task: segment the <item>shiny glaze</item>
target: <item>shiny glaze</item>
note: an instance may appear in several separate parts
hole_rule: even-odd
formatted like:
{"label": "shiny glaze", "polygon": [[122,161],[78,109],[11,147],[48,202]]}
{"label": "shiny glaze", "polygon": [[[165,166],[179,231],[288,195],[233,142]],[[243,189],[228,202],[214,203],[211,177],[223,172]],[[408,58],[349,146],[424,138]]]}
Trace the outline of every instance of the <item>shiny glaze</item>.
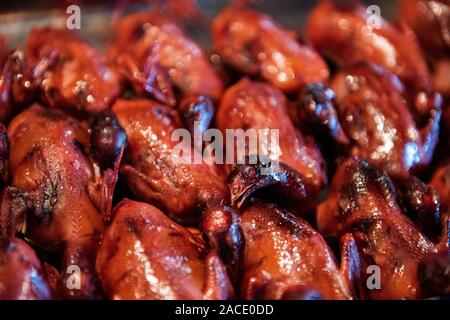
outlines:
{"label": "shiny glaze", "polygon": [[435,56],[448,55],[450,52],[450,3],[446,0],[401,0],[400,5],[401,19],[409,25],[417,36],[419,41],[426,53]]}
{"label": "shiny glaze", "polygon": [[[267,150],[248,150],[249,146],[246,146],[246,155],[254,155],[258,154],[268,156],[279,155],[279,160],[294,169],[304,177],[306,186],[312,194],[317,193],[326,182],[325,164],[319,151],[315,144],[309,137],[305,137],[295,128],[290,119],[287,111],[288,101],[280,90],[266,83],[243,79],[226,90],[216,114],[216,126],[226,137],[226,129],[256,129],[279,129],[279,146],[270,143]],[[238,153],[235,149],[234,154],[237,158]]]}
{"label": "shiny glaze", "polygon": [[395,193],[397,202],[403,214],[410,218],[421,232],[431,240],[436,242],[441,234],[441,220],[444,216],[441,212],[441,203],[439,195],[434,188],[412,175],[405,176],[391,176],[395,187]]}
{"label": "shiny glaze", "polygon": [[443,211],[449,212],[450,206],[450,164],[443,164],[437,168],[433,175],[432,179],[429,184],[437,191],[440,197]]}
{"label": "shiny glaze", "polygon": [[282,162],[277,163],[274,165],[273,161],[266,157],[260,155],[256,157],[250,156],[245,158],[245,163],[233,166],[228,178],[228,183],[230,191],[230,196],[231,204],[239,208],[241,208],[248,200],[252,200],[252,196],[256,196],[260,190],[268,188],[270,198],[278,198],[277,202],[282,201],[284,205],[288,205],[287,201],[292,202],[293,206],[297,208],[302,207],[299,213],[305,213],[305,207],[298,204],[311,201],[310,196],[304,181],[304,177],[295,170]]}
{"label": "shiny glaze", "polygon": [[371,299],[415,299],[423,297],[417,276],[417,270],[419,262],[426,257],[436,252],[448,250],[448,240],[445,236],[439,245],[434,244],[423,235],[418,229],[402,212],[396,201],[395,192],[392,182],[387,174],[356,158],[350,158],[340,164],[332,182],[330,192],[326,201],[318,207],[317,220],[319,231],[328,236],[341,236],[347,232],[352,232],[356,238],[362,255],[363,271],[370,265],[375,264],[380,267],[381,277],[381,290],[368,290],[368,294]]}
{"label": "shiny glaze", "polygon": [[274,22],[271,17],[248,8],[237,6],[230,6],[224,10],[215,18],[212,26],[213,46],[225,64],[229,65],[246,75],[257,75],[285,92],[295,92],[306,84],[315,82],[326,81],[329,75],[328,67],[317,52],[306,46],[298,43],[294,33],[284,30]]}
{"label": "shiny glaze", "polygon": [[[353,293],[350,281],[345,272],[341,273],[337,265],[333,254],[322,236],[303,220],[273,205],[261,202],[257,202],[243,209],[241,215],[241,224],[246,242],[242,264],[241,299],[281,299],[291,288],[300,286],[308,290],[316,292],[324,299],[353,299]],[[356,248],[349,239],[344,241],[348,243],[352,249],[343,252],[343,260],[348,262],[356,256],[357,258]],[[350,271],[344,267],[343,270]]]}
{"label": "shiny glaze", "polygon": [[316,136],[318,142],[324,145],[329,141],[334,145],[341,149],[345,149],[349,143],[349,141],[343,130],[338,117],[335,104],[336,96],[333,90],[323,83],[312,83],[305,86],[301,91],[298,99],[296,103],[296,108],[298,120],[298,124],[302,127],[311,129]]}
{"label": "shiny glaze", "polygon": [[213,68],[209,63],[208,58],[201,48],[193,41],[174,23],[167,18],[155,13],[137,13],[125,17],[118,24],[114,41],[109,50],[109,56],[118,63],[136,92],[141,93],[146,92],[163,103],[174,104],[172,83],[184,96],[200,94],[208,96],[215,100],[219,99],[223,90],[223,83]]}
{"label": "shiny glaze", "polygon": [[362,65],[337,73],[332,82],[332,87],[336,94],[336,105],[343,130],[351,141],[351,148],[350,153],[374,164],[395,174],[403,174],[416,167],[426,165],[430,162],[438,140],[440,117],[441,119],[440,104],[433,107],[426,122],[420,127],[416,123],[402,95],[403,89],[397,77],[382,69],[371,65]]}
{"label": "shiny glaze", "polygon": [[[192,1],[168,1],[157,7],[165,14],[141,13],[122,18],[109,46],[109,60],[70,31],[45,28],[31,32],[24,47],[8,53],[0,36],[0,123],[0,147],[0,299],[106,298],[117,299],[233,299],[235,286],[241,299],[413,299],[449,295],[450,230],[450,164],[438,167],[429,185],[410,175],[429,166],[437,141],[441,112],[441,99],[432,89],[449,98],[449,2],[442,0],[401,0],[400,30],[382,19],[381,29],[368,30],[366,8],[354,1],[321,1],[312,13],[307,32],[316,49],[300,44],[294,33],[282,29],[269,16],[248,9],[249,0],[236,0],[213,21],[213,37],[217,60],[237,73],[266,83],[242,79],[226,91],[203,50],[166,16],[199,20],[203,18]],[[281,147],[264,151],[281,152],[280,166],[266,174],[267,160],[260,155],[257,163],[232,166],[227,188],[221,167],[210,164],[180,164],[173,159],[178,142],[170,139],[175,130],[184,127],[193,135],[195,120],[202,135],[214,120],[223,133],[228,129],[279,129]],[[327,148],[330,137],[338,144],[338,153],[357,157],[340,162],[326,199],[317,210],[318,232],[296,214],[311,214],[310,202],[327,183],[323,159],[309,133],[315,133],[333,169],[334,153]],[[143,203],[123,199],[111,215],[112,197],[119,167],[130,192]],[[120,100],[109,108],[122,91],[122,80],[127,80],[137,94],[145,93],[155,100]],[[375,264],[381,268],[381,290],[366,290],[367,266]],[[68,266],[81,266],[81,290],[68,289]],[[331,89],[327,85],[329,69],[315,49],[339,64]],[[341,248],[341,268],[323,236],[338,238]],[[94,115],[92,122],[81,123],[67,114],[83,118]],[[282,93],[298,98],[295,109]],[[49,257],[58,261],[59,271],[47,263]],[[199,230],[178,225],[175,221],[196,226]],[[444,117],[450,129],[450,107]],[[223,98],[216,116],[214,104]],[[429,63],[434,76],[429,75],[425,60]],[[188,149],[199,154],[188,140]],[[35,100],[47,105],[49,109],[38,106]],[[247,149],[246,156],[260,152]],[[267,203],[273,200],[286,209]],[[424,51],[419,48],[414,32]]]}
{"label": "shiny glaze", "polygon": [[182,227],[171,220],[155,207],[148,204],[132,201],[125,199],[118,204],[114,211],[114,218],[111,225],[105,234],[97,256],[96,267],[106,294],[113,299],[146,299],[157,300],[180,299],[227,299],[233,297],[233,290],[221,260],[214,251],[209,249],[198,231],[191,231]]}
{"label": "shiny glaze", "polygon": [[31,84],[37,86],[42,100],[51,107],[60,108],[77,116],[91,114],[108,108],[115,99],[121,92],[121,86],[117,73],[107,64],[106,59],[99,51],[81,40],[74,32],[49,28],[33,29],[27,38],[25,50],[27,64],[31,71]]}
{"label": "shiny glaze", "polygon": [[41,264],[38,259],[33,249],[25,241],[15,238],[10,239],[4,239],[0,240],[0,300],[46,300],[52,298],[52,293],[42,270]]}
{"label": "shiny glaze", "polygon": [[27,215],[11,219],[13,225],[4,227],[23,229],[23,224],[26,220],[25,234],[37,245],[43,249],[63,254],[62,265],[64,275],[66,266],[77,264],[87,273],[82,279],[82,291],[68,292],[63,287],[63,294],[79,297],[92,297],[94,291],[90,271],[90,260],[95,252],[96,242],[103,229],[100,212],[102,205],[100,177],[95,173],[93,165],[85,153],[89,142],[89,135],[79,122],[60,111],[47,109],[35,104],[13,119],[8,128],[8,134],[11,145],[9,161],[12,175],[11,185],[20,190],[13,190],[4,203],[12,205],[22,197]]}
{"label": "shiny glaze", "polygon": [[367,22],[369,15],[366,11],[366,7],[356,1],[341,3],[326,0],[319,3],[312,11],[309,17],[306,29],[307,37],[319,51],[334,58],[342,66],[351,66],[359,62],[369,62],[377,64],[397,75],[407,86],[416,89],[413,91],[429,90],[431,82],[430,76],[420,48],[413,34],[399,30],[381,18],[381,27],[370,29]]}
{"label": "shiny glaze", "polygon": [[[169,107],[153,101],[141,99],[142,100],[117,100],[112,109],[128,136],[128,146],[125,153],[125,157],[121,172],[130,188],[137,198],[143,201],[162,206],[169,215],[177,220],[189,223],[198,221],[199,215],[198,208],[214,198],[228,200],[228,191],[225,183],[214,164],[210,165],[203,161],[198,164],[193,163],[193,158],[184,158],[188,161],[181,163],[177,162],[177,156],[183,156],[175,153],[174,148],[180,141],[176,139],[172,141],[171,136],[175,130],[183,127],[176,111]],[[187,141],[193,157],[197,150],[191,147],[191,141]]]}
{"label": "shiny glaze", "polygon": [[401,14],[398,18],[414,31],[424,52],[427,56],[427,60],[431,63],[432,71],[433,88],[447,98],[450,97],[450,60],[449,56],[450,52],[450,3],[446,0],[402,0],[400,3],[400,10]]}
{"label": "shiny glaze", "polygon": [[215,108],[212,100],[204,96],[199,96],[195,95],[195,96],[188,97],[182,100],[178,106],[178,110],[183,124],[186,129],[191,133],[191,137],[195,137],[197,134],[197,138],[202,139],[206,131],[210,126],[215,112]]}

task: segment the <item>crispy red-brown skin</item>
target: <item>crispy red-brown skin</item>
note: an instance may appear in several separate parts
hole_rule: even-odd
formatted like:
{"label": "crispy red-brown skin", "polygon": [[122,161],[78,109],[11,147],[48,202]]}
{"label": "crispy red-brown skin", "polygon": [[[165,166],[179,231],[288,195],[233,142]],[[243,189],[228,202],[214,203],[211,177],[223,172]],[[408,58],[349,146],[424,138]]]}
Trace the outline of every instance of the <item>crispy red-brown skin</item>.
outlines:
{"label": "crispy red-brown skin", "polygon": [[88,146],[89,136],[87,131],[74,119],[57,110],[49,110],[35,104],[14,118],[8,128],[8,135],[11,144],[10,155],[10,163],[12,175],[12,185],[29,192],[34,200],[41,203],[43,207],[35,208],[42,210],[43,219],[32,218],[27,221],[27,234],[35,242],[44,247],[54,250],[65,242],[81,242],[89,239],[101,232],[103,228],[99,212],[88,192],[89,184],[94,182],[93,166],[82,149]]}
{"label": "crispy red-brown skin", "polygon": [[275,86],[286,92],[295,92],[307,83],[326,81],[329,75],[328,67],[318,53],[307,46],[298,43],[294,33],[284,30],[274,22],[270,16],[252,10],[247,8],[230,6],[219,14],[214,20],[212,27],[213,41],[213,46],[224,62],[240,72],[249,75],[258,75]]}
{"label": "crispy red-brown skin", "polygon": [[426,53],[432,56],[436,56],[447,55],[450,51],[450,3],[446,0],[401,0],[399,9],[401,14],[398,18],[405,22],[410,26],[417,36],[419,41]]}
{"label": "crispy red-brown skin", "polygon": [[[197,208],[213,198],[228,199],[228,191],[223,178],[218,174],[214,164],[210,165],[204,162],[197,164],[193,163],[192,159],[187,159],[186,163],[178,163],[174,157],[175,153],[174,149],[180,140],[170,138],[175,130],[183,127],[176,111],[169,107],[153,101],[141,99],[142,100],[118,100],[113,107],[113,111],[116,115],[118,120],[127,133],[128,145],[125,154],[124,164],[121,169],[121,173],[124,177],[130,189],[140,200],[160,205],[174,218],[181,221],[190,223],[198,221],[199,215]],[[192,149],[188,140],[188,149],[192,151],[192,156],[196,151]]]}
{"label": "crispy red-brown skin", "polygon": [[400,2],[398,19],[408,25],[415,33],[423,50],[426,55],[426,59],[430,61],[432,65],[433,75],[433,88],[447,98],[450,96],[450,61],[449,57],[450,51],[450,3],[446,0],[402,0]]}
{"label": "crispy red-brown skin", "polygon": [[[10,164],[12,186],[20,189],[9,195],[6,191],[6,202],[1,206],[12,207],[9,219],[22,231],[21,224],[26,218],[26,236],[42,249],[61,254],[61,272],[60,293],[62,297],[82,299],[98,297],[98,289],[93,271],[93,261],[103,225],[100,212],[102,205],[102,188],[99,177],[94,174],[94,167],[86,154],[89,141],[88,131],[77,121],[59,110],[45,108],[35,103],[13,119],[8,128],[8,135],[11,143]],[[80,268],[80,287],[76,290],[66,284],[70,277],[69,268],[73,265]],[[20,210],[25,213],[25,217],[13,217]],[[16,201],[22,198],[24,200],[21,208]]]}
{"label": "crispy red-brown skin", "polygon": [[[279,137],[280,161],[288,165],[301,174],[305,179],[305,183],[314,195],[326,182],[326,177],[324,161],[318,149],[312,140],[303,136],[293,125],[287,112],[287,100],[281,91],[269,84],[243,79],[227,89],[218,108],[215,119],[217,128],[222,131],[224,137],[226,137],[226,129],[256,129],[274,129],[279,130]],[[261,153],[267,156],[278,153],[275,145],[269,144],[271,149],[268,154],[261,149]],[[248,141],[246,140],[247,147],[245,151],[246,155],[256,155],[260,150],[249,150]],[[238,155],[236,142],[233,144],[235,148],[234,155]],[[227,144],[228,149],[232,147]]]}
{"label": "crispy red-brown skin", "polygon": [[4,239],[0,240],[0,300],[46,300],[52,298],[52,293],[42,270],[41,265],[33,249],[22,240],[15,238],[10,239]]}
{"label": "crispy red-brown skin", "polygon": [[215,100],[219,100],[223,90],[223,84],[218,75],[210,64],[207,56],[200,46],[192,40],[174,23],[167,18],[155,13],[138,13],[127,16],[120,21],[116,29],[115,39],[109,50],[110,57],[123,65],[126,60],[136,68],[125,71],[133,73],[129,77],[136,91],[143,92],[148,76],[146,69],[159,66],[164,69],[173,85],[181,91],[184,96],[191,96],[197,94],[202,94],[210,97]]}
{"label": "crispy red-brown skin", "polygon": [[[418,229],[401,211],[396,201],[392,183],[387,174],[356,158],[350,158],[340,164],[332,182],[330,192],[326,201],[318,207],[317,215],[318,229],[325,235],[340,236],[347,232],[353,232],[359,239],[359,247],[362,253],[364,262],[363,273],[369,265],[376,265],[380,268],[381,280],[381,289],[367,291],[370,299],[416,299],[422,297],[417,274],[417,268],[420,261],[427,256],[441,250],[445,251],[445,244],[436,245],[427,239]],[[372,270],[367,276],[373,275]]]}
{"label": "crispy red-brown skin", "polygon": [[96,49],[80,39],[74,32],[50,28],[32,29],[27,39],[25,46],[26,57],[28,66],[31,70],[31,82],[37,87],[43,101],[51,107],[60,108],[77,116],[90,114],[107,109],[121,92],[121,86],[118,74],[107,62],[105,57]]}
{"label": "crispy red-brown skin", "polygon": [[403,174],[416,167],[427,165],[431,160],[438,138],[440,118],[440,110],[431,111],[430,117],[420,128],[416,123],[405,100],[402,96],[403,89],[397,77],[377,67],[369,65],[361,65],[341,71],[333,78],[332,87],[336,94],[336,105],[343,129],[351,141],[350,153],[374,164],[392,173]]}
{"label": "crispy red-brown skin", "polygon": [[3,65],[7,52],[6,40],[2,37],[0,35],[0,71],[3,66]]}
{"label": "crispy red-brown skin", "polygon": [[241,299],[280,299],[289,287],[301,286],[321,293],[325,299],[352,299],[352,292],[348,283],[339,271],[333,254],[322,236],[303,220],[273,205],[259,202],[243,210],[241,216],[241,224],[246,242],[242,264]]}
{"label": "crispy red-brown skin", "polygon": [[369,62],[380,65],[398,76],[404,83],[417,91],[430,89],[430,76],[421,50],[414,35],[410,32],[402,32],[381,18],[380,28],[374,28],[370,31],[368,27],[368,20],[369,14],[364,6],[357,1],[338,4],[332,1],[321,1],[312,11],[309,16],[306,31],[307,36],[316,49],[323,53],[331,56],[342,66],[350,66],[359,62]]}
{"label": "crispy red-brown skin", "polygon": [[447,212],[450,208],[450,164],[445,164],[438,167],[435,172],[430,183],[435,189],[438,193],[441,200],[442,210]]}
{"label": "crispy red-brown skin", "polygon": [[113,222],[105,234],[97,258],[96,267],[106,294],[113,299],[147,299],[156,300],[179,299],[227,299],[233,296],[233,291],[224,267],[217,255],[208,249],[199,232],[192,232],[175,223],[155,207],[148,204],[132,201],[125,199],[115,208]]}

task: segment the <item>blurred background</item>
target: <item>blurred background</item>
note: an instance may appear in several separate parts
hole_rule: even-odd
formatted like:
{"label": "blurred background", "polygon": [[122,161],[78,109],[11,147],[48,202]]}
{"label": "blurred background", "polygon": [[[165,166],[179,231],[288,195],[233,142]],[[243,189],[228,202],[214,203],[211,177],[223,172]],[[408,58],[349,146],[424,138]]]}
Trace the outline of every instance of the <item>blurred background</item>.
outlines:
{"label": "blurred background", "polygon": [[[66,16],[66,8],[71,4],[78,4],[81,9],[81,36],[101,49],[103,49],[110,30],[112,12],[120,0],[89,0],[81,1],[41,0],[37,1],[23,0],[0,0],[0,33],[8,39],[9,46],[13,47],[21,44],[30,30],[35,27],[47,25],[64,26]],[[271,14],[279,24],[296,31],[301,31],[310,10],[318,0],[260,0],[256,7],[260,10]],[[200,6],[207,17],[212,18],[230,2],[226,0],[197,0]],[[378,5],[381,9],[382,16],[387,19],[392,19],[396,12],[396,0],[365,0],[366,5]],[[207,47],[209,42],[209,33],[207,29],[190,26],[189,33],[198,41]],[[129,4],[126,10],[131,12],[149,9],[144,5],[145,1],[141,1],[141,4]]]}

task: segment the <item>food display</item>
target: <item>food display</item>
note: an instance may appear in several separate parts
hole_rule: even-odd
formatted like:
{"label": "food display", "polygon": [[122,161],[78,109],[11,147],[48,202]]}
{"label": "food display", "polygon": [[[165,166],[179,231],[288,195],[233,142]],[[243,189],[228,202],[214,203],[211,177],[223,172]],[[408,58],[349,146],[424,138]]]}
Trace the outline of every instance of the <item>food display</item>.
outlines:
{"label": "food display", "polygon": [[[317,0],[297,30],[260,8],[258,1],[230,1],[213,16],[192,0],[168,1],[116,1],[102,46],[91,42],[69,24],[34,26],[21,41],[7,35],[0,18],[0,300],[86,299],[143,300],[362,300],[441,299],[450,297],[450,28],[450,3],[445,0],[396,0],[396,9],[387,20],[362,1]],[[210,41],[198,41],[191,29],[208,33]],[[83,15],[84,1],[75,4]],[[302,4],[289,7],[293,14]],[[58,17],[66,20],[65,10]]]}

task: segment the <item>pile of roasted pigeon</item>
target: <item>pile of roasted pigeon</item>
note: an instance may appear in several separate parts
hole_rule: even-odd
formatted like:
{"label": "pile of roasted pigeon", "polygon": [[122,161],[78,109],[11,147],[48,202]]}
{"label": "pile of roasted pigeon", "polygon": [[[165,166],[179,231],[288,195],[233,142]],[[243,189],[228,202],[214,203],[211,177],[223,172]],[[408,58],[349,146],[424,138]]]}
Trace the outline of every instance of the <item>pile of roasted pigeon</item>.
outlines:
{"label": "pile of roasted pigeon", "polygon": [[[290,30],[244,1],[234,1],[207,24],[212,36],[212,48],[203,48],[186,33],[180,12],[202,15],[187,1],[173,1],[163,15],[157,6],[145,12],[121,15],[114,24],[105,54],[87,43],[73,30],[36,27],[21,46],[9,48],[6,40],[0,40],[0,181],[0,299],[405,299],[446,298],[450,293],[450,144],[450,3],[445,0],[401,0],[396,21],[380,20],[374,25],[365,6],[357,1],[324,1],[314,5],[303,30]],[[178,142],[170,138],[180,127],[197,136],[214,127],[224,133],[229,129],[279,129],[279,165],[271,167],[270,151],[254,154],[250,145],[237,163],[177,162],[172,155]],[[202,152],[192,144],[192,154]]]}

